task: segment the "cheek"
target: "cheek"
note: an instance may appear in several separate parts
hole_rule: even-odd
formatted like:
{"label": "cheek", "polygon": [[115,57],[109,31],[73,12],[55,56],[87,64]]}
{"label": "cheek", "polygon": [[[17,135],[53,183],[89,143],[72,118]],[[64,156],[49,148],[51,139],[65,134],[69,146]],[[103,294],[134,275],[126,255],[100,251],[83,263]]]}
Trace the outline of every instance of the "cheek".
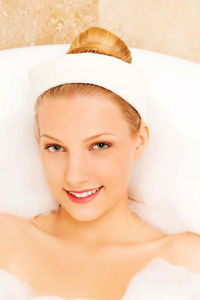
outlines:
{"label": "cheek", "polygon": [[62,161],[55,158],[48,157],[48,155],[42,155],[42,161],[44,173],[48,183],[55,186],[56,182],[61,182],[61,181],[63,178],[64,173],[65,169],[65,164],[62,159]]}
{"label": "cheek", "polygon": [[132,161],[131,152],[128,150],[130,149],[125,147],[118,152],[111,158],[111,163],[110,168],[111,166],[112,175],[118,183],[125,184],[125,186],[128,182],[130,178],[132,171]]}
{"label": "cheek", "polygon": [[89,172],[94,175],[98,177],[102,177],[102,181],[104,179],[108,182],[114,182],[118,184],[121,180],[126,182],[129,177],[131,169],[131,166],[130,153],[123,149],[122,150],[114,151],[107,153],[103,156],[102,154],[102,157],[98,157],[98,159],[94,159],[90,166]]}

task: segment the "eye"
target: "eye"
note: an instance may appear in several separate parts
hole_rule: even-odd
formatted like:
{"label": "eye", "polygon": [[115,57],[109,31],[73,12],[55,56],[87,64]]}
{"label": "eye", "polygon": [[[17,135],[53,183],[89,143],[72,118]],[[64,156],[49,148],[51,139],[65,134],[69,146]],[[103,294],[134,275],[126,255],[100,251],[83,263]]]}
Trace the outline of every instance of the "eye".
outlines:
{"label": "eye", "polygon": [[[64,148],[56,144],[48,144],[48,145],[43,148],[49,152],[53,153],[56,152],[61,152],[59,151],[51,151],[48,149],[53,148],[57,150],[59,150],[60,148]],[[100,145],[100,148],[99,148],[95,150],[100,150],[105,148],[106,149],[112,146],[110,145],[112,144],[108,144],[103,142],[98,142],[100,143],[97,143],[93,146]],[[106,144],[107,148],[104,147]]]}
{"label": "eye", "polygon": [[108,147],[106,148],[105,149],[107,149],[107,148],[111,147],[111,145],[103,142],[98,142],[100,143],[97,143],[93,146],[100,145],[102,146],[102,147],[101,147],[98,149],[96,150],[103,149],[104,149],[103,147],[104,146],[101,145],[105,145]]}
{"label": "eye", "polygon": [[[60,148],[60,146],[56,144],[50,144],[50,145],[48,145],[43,149],[48,150],[48,152],[51,147],[57,147],[57,148]],[[58,152],[58,151],[50,151],[50,152]],[[62,148],[62,147],[61,147]]]}

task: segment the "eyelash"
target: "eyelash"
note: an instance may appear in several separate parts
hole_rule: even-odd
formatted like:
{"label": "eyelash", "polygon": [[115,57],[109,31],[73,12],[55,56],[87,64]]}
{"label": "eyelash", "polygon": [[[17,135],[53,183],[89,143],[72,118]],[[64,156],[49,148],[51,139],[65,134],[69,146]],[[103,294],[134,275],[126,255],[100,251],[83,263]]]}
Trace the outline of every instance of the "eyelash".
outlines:
{"label": "eyelash", "polygon": [[[49,152],[49,148],[53,146],[58,146],[62,148],[60,145],[56,144],[50,144],[46,145],[43,149],[48,151],[48,152],[53,153],[60,152],[58,151],[54,151],[56,152],[50,151]],[[109,143],[99,142],[95,144],[94,145],[94,146],[99,144],[103,144],[108,146],[105,150],[109,148],[110,146],[111,148],[111,144]],[[99,150],[103,150],[105,148],[99,148],[101,149],[97,149]]]}

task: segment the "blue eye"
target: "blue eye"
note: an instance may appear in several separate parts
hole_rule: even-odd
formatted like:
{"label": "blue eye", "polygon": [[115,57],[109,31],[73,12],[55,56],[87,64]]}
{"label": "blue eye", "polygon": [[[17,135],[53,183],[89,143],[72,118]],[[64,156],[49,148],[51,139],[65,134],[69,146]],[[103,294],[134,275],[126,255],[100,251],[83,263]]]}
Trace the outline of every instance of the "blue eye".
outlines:
{"label": "blue eye", "polygon": [[[106,148],[105,149],[109,148],[111,145],[108,144],[103,142],[98,142],[100,143],[97,143],[93,146],[100,145],[106,145],[108,147]],[[103,147],[98,148],[100,149],[104,149]]]}
{"label": "blue eye", "polygon": [[[48,145],[43,149],[47,149],[47,150],[51,148],[52,147],[56,147],[60,148],[60,146],[56,144],[50,144],[52,145]],[[50,152],[54,152],[54,151],[50,151]],[[57,151],[55,151],[55,152],[59,152]]]}
{"label": "blue eye", "polygon": [[[60,148],[64,148],[56,144],[50,144],[48,145],[43,149],[50,151],[49,152],[55,153],[53,152],[61,152],[59,151],[51,151],[49,150],[52,146],[52,149],[54,146],[54,149],[59,150]],[[106,149],[110,147],[111,147],[111,145],[103,142],[98,142],[100,143],[97,143],[93,146],[100,145],[104,145],[96,150]],[[107,148],[104,147],[106,144]]]}

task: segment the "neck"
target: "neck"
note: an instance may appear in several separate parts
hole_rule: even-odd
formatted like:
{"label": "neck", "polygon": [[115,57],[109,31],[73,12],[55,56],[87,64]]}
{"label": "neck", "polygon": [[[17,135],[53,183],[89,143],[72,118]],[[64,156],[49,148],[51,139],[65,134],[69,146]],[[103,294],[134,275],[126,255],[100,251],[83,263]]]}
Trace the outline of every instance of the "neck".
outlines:
{"label": "neck", "polygon": [[94,220],[88,221],[79,221],[74,218],[61,206],[60,210],[57,213],[55,226],[53,234],[63,240],[84,246],[89,247],[101,244],[106,244],[142,242],[147,236],[148,231],[148,238],[150,232],[152,235],[152,231],[149,226],[145,224],[138,218],[134,215],[129,206],[128,201],[128,193],[117,204],[104,214]]}

